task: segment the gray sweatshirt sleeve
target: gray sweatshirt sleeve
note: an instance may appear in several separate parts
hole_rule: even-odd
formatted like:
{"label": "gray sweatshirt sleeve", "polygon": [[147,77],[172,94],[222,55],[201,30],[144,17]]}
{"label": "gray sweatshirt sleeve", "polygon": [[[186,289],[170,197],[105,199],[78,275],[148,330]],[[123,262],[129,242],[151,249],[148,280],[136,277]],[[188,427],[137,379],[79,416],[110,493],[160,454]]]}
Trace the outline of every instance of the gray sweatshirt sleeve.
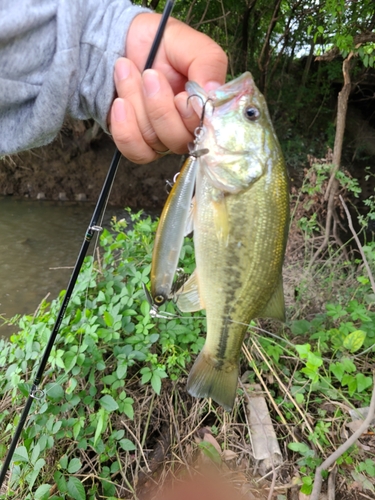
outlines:
{"label": "gray sweatshirt sleeve", "polygon": [[18,0],[14,1],[0,0],[0,156],[43,145],[53,140],[60,129],[67,113],[78,119],[93,118],[107,131],[106,118],[115,93],[113,74],[115,61],[125,53],[126,36],[130,23],[137,14],[150,11],[131,4],[130,0]]}

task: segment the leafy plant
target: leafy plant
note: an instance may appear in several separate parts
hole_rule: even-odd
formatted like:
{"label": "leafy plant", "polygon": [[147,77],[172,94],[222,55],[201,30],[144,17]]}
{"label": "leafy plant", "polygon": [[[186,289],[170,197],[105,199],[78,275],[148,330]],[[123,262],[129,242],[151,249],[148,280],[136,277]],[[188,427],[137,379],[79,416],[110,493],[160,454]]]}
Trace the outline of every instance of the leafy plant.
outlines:
{"label": "leafy plant", "polygon": [[[19,498],[90,499],[115,496],[116,488],[112,478],[121,475],[123,464],[138,447],[126,422],[132,423],[140,396],[150,390],[158,395],[162,391],[163,381],[169,378],[175,380],[185,373],[185,366],[191,359],[191,353],[197,353],[203,345],[201,334],[205,324],[204,316],[196,319],[190,315],[182,320],[178,317],[152,318],[142,287],[149,279],[151,252],[156,223],[140,214],[131,214],[133,226],[129,228],[124,220],[114,221],[112,231],[104,230],[100,241],[102,257],[96,264],[91,257],[86,259],[60,329],[46,369],[43,396],[35,400],[29,420],[15,453],[11,477],[8,484],[7,498]],[[28,395],[38,361],[49,337],[64,291],[59,298],[50,304],[44,303],[36,316],[22,316],[18,322],[18,328],[8,341],[0,340],[0,391],[3,400],[9,402],[0,418],[1,458],[5,455],[9,440],[18,422],[18,414],[14,411]],[[92,463],[95,467],[94,479],[85,482],[83,471],[87,469],[87,455],[93,453]],[[183,251],[187,267],[192,258],[192,244],[187,239]],[[170,313],[174,311],[172,303],[166,307]],[[120,417],[125,424],[118,425]]]}

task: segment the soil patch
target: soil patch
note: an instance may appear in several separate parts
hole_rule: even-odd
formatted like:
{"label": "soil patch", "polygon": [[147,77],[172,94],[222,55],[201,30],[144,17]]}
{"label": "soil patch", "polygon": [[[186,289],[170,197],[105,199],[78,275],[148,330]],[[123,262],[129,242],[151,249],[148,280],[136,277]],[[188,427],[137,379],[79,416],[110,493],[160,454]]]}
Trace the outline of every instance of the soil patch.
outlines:
{"label": "soil patch", "polygon": [[[0,163],[0,194],[40,199],[63,200],[85,200],[95,203],[98,197],[115,151],[115,145],[111,137],[104,133],[87,147],[82,147],[82,143],[72,134],[61,133],[56,140],[46,146],[9,157],[5,157]],[[171,155],[146,165],[137,165],[122,157],[113,186],[109,202],[116,206],[149,209],[158,209],[162,207],[167,196],[166,180],[171,179],[178,170],[183,160],[182,156]]]}

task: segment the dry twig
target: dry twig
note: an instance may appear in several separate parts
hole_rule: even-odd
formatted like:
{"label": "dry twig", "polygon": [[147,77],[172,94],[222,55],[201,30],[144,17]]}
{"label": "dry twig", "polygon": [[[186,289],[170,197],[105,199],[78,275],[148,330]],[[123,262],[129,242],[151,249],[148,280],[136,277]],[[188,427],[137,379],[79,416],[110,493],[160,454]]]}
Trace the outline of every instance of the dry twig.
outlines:
{"label": "dry twig", "polygon": [[347,206],[343,199],[341,195],[339,197],[345,211],[348,221],[349,228],[352,233],[352,234],[360,252],[362,258],[369,278],[373,292],[375,293],[375,282],[372,273],[361,244],[357,234],[356,233],[354,229],[351,216]]}

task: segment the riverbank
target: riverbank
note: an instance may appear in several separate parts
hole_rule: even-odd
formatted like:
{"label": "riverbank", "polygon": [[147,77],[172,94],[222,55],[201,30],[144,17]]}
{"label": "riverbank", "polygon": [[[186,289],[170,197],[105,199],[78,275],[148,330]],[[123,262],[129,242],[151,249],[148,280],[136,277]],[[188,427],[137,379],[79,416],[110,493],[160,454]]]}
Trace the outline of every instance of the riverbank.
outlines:
{"label": "riverbank", "polygon": [[[37,199],[69,201],[85,201],[96,203],[115,150],[113,138],[101,132],[90,144],[82,142],[83,135],[74,132],[75,123],[65,128],[51,144],[10,157],[6,157],[0,161],[0,195]],[[162,207],[167,195],[165,185],[166,179],[172,179],[181,164],[181,156],[171,155],[147,165],[135,165],[122,157],[109,200],[110,205],[122,207],[130,206],[135,209],[156,209]]]}

